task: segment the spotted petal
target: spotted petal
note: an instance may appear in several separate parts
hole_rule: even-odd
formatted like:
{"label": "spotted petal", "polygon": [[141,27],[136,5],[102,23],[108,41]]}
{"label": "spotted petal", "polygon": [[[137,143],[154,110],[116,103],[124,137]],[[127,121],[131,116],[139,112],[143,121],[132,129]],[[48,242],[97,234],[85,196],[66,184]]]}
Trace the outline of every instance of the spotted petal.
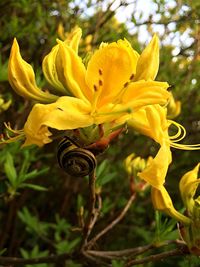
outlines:
{"label": "spotted petal", "polygon": [[97,93],[98,93],[98,99],[97,108],[108,103],[116,96],[117,96],[124,86],[124,84],[130,81],[131,76],[134,76],[136,66],[138,57],[138,54],[132,49],[127,41],[123,41],[121,40],[116,43],[112,43],[107,45],[102,45],[94,54],[89,61],[87,70],[86,75],[86,82],[91,92],[91,97]]}
{"label": "spotted petal", "polygon": [[144,81],[133,82],[129,84],[129,85],[124,92],[121,98],[121,102],[128,106],[132,108],[136,111],[138,109],[148,105],[156,104],[165,105],[170,95],[168,91],[166,90],[169,86],[167,82],[146,81],[142,80]]}

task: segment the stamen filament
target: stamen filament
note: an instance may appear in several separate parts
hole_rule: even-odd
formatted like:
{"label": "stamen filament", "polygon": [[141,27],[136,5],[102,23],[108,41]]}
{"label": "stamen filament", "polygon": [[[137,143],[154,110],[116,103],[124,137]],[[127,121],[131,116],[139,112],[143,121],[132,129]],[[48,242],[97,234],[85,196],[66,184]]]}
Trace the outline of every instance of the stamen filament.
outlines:
{"label": "stamen filament", "polygon": [[107,115],[111,115],[115,114],[128,113],[128,114],[132,113],[132,109],[130,108],[125,108],[127,109],[122,109],[117,111],[109,112],[100,112],[95,115],[97,116],[101,116],[104,115],[102,116]]}
{"label": "stamen filament", "polygon": [[[169,119],[170,124],[172,124],[177,127],[178,131],[175,135],[169,136],[170,140],[175,140],[172,142],[177,142],[182,140],[186,135],[186,131],[184,127],[180,124],[174,121],[170,120]],[[183,134],[182,135],[182,136],[179,135]]]}

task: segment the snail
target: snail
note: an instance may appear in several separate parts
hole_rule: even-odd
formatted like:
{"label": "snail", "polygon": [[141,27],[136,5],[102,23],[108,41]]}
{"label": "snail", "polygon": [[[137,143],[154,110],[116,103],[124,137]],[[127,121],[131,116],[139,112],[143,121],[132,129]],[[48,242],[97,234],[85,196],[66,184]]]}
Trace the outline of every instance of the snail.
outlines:
{"label": "snail", "polygon": [[65,172],[72,176],[74,176],[83,177],[88,175],[95,169],[96,165],[96,159],[92,152],[86,149],[79,147],[74,141],[67,137],[63,137],[65,138],[59,143],[57,152],[57,156],[58,162],[61,168],[65,170]]}

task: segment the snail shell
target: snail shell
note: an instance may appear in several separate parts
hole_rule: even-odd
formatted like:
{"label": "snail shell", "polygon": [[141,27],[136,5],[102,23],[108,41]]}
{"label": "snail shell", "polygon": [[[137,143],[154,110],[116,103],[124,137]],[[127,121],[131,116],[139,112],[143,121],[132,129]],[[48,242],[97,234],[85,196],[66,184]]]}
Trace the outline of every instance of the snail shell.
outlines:
{"label": "snail shell", "polygon": [[78,147],[74,142],[67,137],[65,137],[60,143],[58,146],[57,154],[58,162],[61,168],[65,170],[65,172],[72,176],[84,177],[84,176],[88,175],[95,169],[96,165],[96,159],[92,152],[86,149]]}

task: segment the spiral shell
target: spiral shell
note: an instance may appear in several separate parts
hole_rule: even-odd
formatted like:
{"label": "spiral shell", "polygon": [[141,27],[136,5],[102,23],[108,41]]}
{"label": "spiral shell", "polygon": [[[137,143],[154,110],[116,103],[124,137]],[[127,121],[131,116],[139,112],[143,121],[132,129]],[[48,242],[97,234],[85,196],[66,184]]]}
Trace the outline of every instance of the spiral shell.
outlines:
{"label": "spiral shell", "polygon": [[86,149],[78,147],[73,141],[66,137],[59,143],[58,147],[57,156],[60,167],[65,170],[65,172],[72,176],[84,177],[84,176],[88,175],[95,169],[96,165],[96,159],[92,152]]}

